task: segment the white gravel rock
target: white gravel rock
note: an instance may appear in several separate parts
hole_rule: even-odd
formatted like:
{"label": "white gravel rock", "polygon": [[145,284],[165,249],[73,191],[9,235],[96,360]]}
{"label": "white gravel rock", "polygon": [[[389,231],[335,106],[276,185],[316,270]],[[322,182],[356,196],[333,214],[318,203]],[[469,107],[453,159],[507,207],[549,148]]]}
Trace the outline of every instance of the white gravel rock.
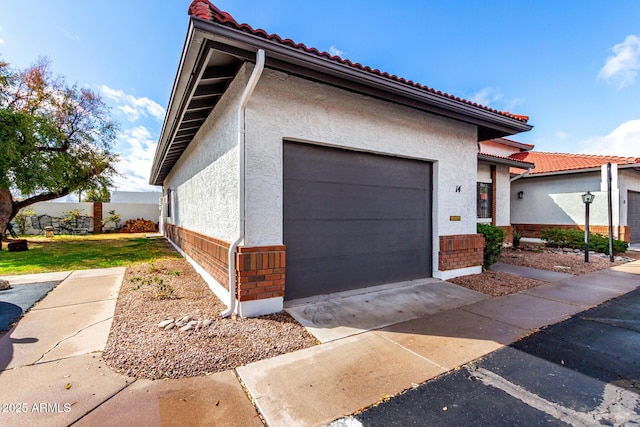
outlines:
{"label": "white gravel rock", "polygon": [[174,323],[175,319],[167,319],[169,320],[165,320],[159,323],[158,326],[159,328],[163,328],[163,329],[167,326],[172,323]]}
{"label": "white gravel rock", "polygon": [[180,328],[180,331],[185,332],[189,331],[195,328],[195,325],[189,324],[186,325]]}
{"label": "white gravel rock", "polygon": [[212,324],[212,320],[208,319],[207,319],[203,321],[203,325],[204,327],[208,327]]}
{"label": "white gravel rock", "polygon": [[176,326],[176,324],[172,322],[172,323],[169,324],[164,327],[164,330],[167,331],[175,328]]}

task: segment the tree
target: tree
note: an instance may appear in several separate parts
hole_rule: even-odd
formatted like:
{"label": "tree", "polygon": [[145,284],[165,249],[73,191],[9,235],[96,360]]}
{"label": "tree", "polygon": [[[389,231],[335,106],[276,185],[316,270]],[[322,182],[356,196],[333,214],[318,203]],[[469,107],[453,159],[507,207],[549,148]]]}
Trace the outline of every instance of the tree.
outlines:
{"label": "tree", "polygon": [[101,187],[99,188],[92,188],[86,191],[86,193],[83,199],[84,202],[98,202],[109,203],[111,195],[107,187]]}
{"label": "tree", "polygon": [[[108,108],[97,94],[88,89],[67,85],[62,77],[53,76],[49,62],[41,59],[30,67],[23,70],[13,70],[7,62],[0,61],[0,154],[0,236],[4,236],[7,225],[19,210],[34,203],[56,199],[80,189],[87,190],[110,186],[112,177],[117,174],[114,167],[117,157],[112,151],[118,129],[117,123],[111,120]],[[27,196],[20,198],[15,197],[18,193]]]}

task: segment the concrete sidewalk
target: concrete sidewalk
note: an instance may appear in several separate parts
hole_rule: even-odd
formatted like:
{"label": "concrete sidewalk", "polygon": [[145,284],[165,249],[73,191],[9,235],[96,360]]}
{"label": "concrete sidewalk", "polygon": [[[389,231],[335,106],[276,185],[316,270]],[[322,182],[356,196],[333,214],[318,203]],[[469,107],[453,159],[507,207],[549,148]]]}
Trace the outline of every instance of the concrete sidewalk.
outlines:
{"label": "concrete sidewalk", "polygon": [[[27,313],[21,321],[0,340],[0,389],[11,391],[3,393],[3,404],[12,404],[10,413],[0,412],[0,425],[87,425],[263,425],[243,389],[244,385],[267,423],[272,426],[323,425],[423,382],[511,343],[541,327],[563,320],[576,313],[634,289],[640,285],[640,260],[587,275],[566,277],[520,293],[496,298],[489,298],[445,282],[429,281],[411,284],[412,292],[419,291],[433,300],[420,303],[426,307],[424,314],[411,310],[388,319],[381,318],[376,301],[357,293],[340,297],[352,308],[341,307],[340,299],[333,298],[333,317],[321,325],[327,343],[209,376],[176,380],[149,381],[138,380],[114,373],[104,365],[101,357],[107,338],[124,269],[93,270],[73,273]],[[371,319],[365,319],[368,310],[352,311],[362,297],[373,311]],[[389,303],[389,293],[382,289],[378,296]],[[532,274],[514,269],[511,274]],[[347,319],[360,317],[349,326]]]}
{"label": "concrete sidewalk", "polygon": [[[0,425],[4,426],[133,425],[165,425],[184,424],[186,419],[190,425],[213,425],[220,423],[227,425],[263,425],[232,370],[206,377],[172,381],[153,381],[137,380],[112,372],[101,359],[109,334],[118,294],[124,274],[125,268],[65,272],[67,277],[41,301],[32,307],[16,325],[0,338],[0,388],[2,395],[0,414]],[[39,276],[8,276],[11,285],[37,283],[45,279]]]}
{"label": "concrete sidewalk", "polygon": [[[322,425],[412,387],[518,340],[542,327],[559,322],[581,311],[628,292],[640,286],[640,260],[599,272],[561,279],[521,293],[483,300],[449,310],[338,340],[289,354],[253,363],[236,369],[269,426],[309,426]],[[530,270],[520,271],[513,269],[512,274],[532,275]]]}

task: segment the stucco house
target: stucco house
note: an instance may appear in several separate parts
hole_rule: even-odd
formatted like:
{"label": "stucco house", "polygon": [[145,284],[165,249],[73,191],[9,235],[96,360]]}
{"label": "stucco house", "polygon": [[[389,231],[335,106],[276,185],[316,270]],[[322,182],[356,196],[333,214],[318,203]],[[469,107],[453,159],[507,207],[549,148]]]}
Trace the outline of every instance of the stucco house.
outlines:
{"label": "stucco house", "polygon": [[535,167],[528,172],[514,168],[513,172],[520,175],[511,183],[511,224],[528,237],[539,237],[541,229],[554,227],[584,229],[585,221],[585,207],[580,196],[588,191],[596,196],[590,207],[590,232],[608,234],[608,191],[606,164],[612,163],[612,213],[613,233],[616,238],[633,243],[640,243],[640,158],[613,156],[537,152],[531,151],[523,151],[510,155],[511,158],[535,163]]}
{"label": "stucco house", "polygon": [[[189,28],[151,173],[150,184],[163,186],[162,222],[164,235],[188,257],[219,297],[229,305],[225,315],[235,312],[248,317],[282,310],[284,300],[384,284],[397,283],[423,277],[447,278],[481,272],[484,238],[476,233],[477,212],[476,205],[479,161],[478,142],[503,137],[530,130],[527,117],[494,110],[294,42],[238,22],[207,1],[194,1],[189,8]],[[506,183],[505,169],[518,161],[488,156],[480,158],[481,165],[495,165],[497,185]]]}
{"label": "stucco house", "polygon": [[521,160],[514,157],[515,153],[526,152],[533,149],[534,145],[518,142],[503,137],[479,142],[478,151],[477,202],[477,222],[486,223],[499,227],[505,231],[505,243],[511,244],[513,235],[513,228],[511,224],[511,187],[512,171],[529,170],[536,166],[529,161]]}

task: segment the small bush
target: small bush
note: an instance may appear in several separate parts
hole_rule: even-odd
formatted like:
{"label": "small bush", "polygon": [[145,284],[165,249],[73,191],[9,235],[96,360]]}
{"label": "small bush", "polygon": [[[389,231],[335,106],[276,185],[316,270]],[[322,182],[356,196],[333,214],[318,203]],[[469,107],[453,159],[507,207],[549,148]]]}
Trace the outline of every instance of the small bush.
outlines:
{"label": "small bush", "polygon": [[[558,247],[585,250],[584,232],[580,230],[570,229],[562,229],[556,228],[554,229],[545,229],[541,230],[541,236],[546,242],[546,247]],[[599,253],[609,254],[609,246],[608,237],[599,234],[589,233],[590,250]],[[615,239],[613,241],[613,249],[614,253],[623,253],[627,251],[629,243]]]}
{"label": "small bush", "polygon": [[519,248],[521,239],[524,237],[524,233],[522,232],[518,232],[517,229],[514,228],[513,233],[513,241],[512,239],[513,248]]}
{"label": "small bush", "polygon": [[504,240],[504,230],[489,224],[477,223],[477,232],[483,234],[485,238],[484,258],[483,267],[486,270],[498,260],[502,252]]}

